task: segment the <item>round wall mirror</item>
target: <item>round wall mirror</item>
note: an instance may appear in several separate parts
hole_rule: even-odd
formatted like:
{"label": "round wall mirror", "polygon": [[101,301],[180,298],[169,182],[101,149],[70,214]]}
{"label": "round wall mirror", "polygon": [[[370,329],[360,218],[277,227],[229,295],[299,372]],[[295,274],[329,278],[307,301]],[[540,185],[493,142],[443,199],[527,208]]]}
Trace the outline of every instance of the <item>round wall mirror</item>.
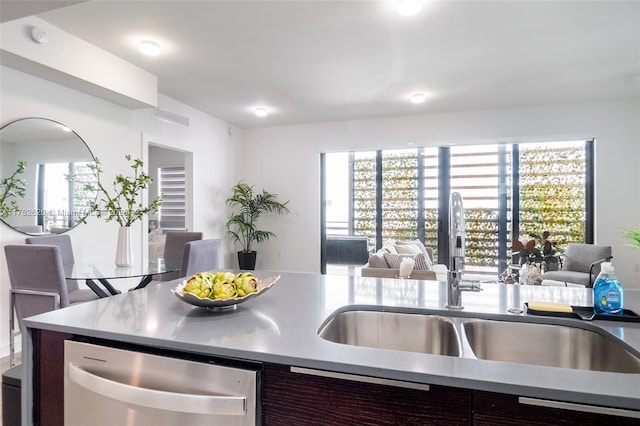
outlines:
{"label": "round wall mirror", "polygon": [[53,120],[42,118],[24,118],[9,123],[0,128],[0,220],[17,231],[31,235],[66,232],[82,222],[87,215],[89,203],[96,198],[96,193],[85,189],[87,184],[97,183],[97,177],[90,166],[94,164],[95,158],[86,144],[73,130],[62,124]]}

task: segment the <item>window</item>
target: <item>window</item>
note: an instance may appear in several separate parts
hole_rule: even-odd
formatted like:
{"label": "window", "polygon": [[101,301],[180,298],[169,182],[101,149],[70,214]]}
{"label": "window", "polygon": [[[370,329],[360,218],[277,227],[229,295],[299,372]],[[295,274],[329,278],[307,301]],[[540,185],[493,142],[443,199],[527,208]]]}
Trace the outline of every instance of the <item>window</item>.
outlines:
{"label": "window", "polygon": [[158,168],[159,184],[159,192],[165,196],[159,210],[159,217],[160,227],[164,232],[169,231],[186,231],[186,199],[185,170],[185,166],[166,166]]}
{"label": "window", "polygon": [[[71,163],[39,163],[37,169],[37,224],[42,226],[43,230],[49,231],[53,228],[71,228],[77,225],[86,215],[89,211],[91,201],[96,199],[96,191],[88,191],[84,188],[87,184],[95,185],[97,177],[93,170],[88,166],[89,162],[73,162]],[[66,185],[60,185],[60,182],[66,182]]]}
{"label": "window", "polygon": [[593,141],[514,144],[421,148],[406,150],[384,150],[356,153],[332,153],[324,155],[326,190],[323,235],[367,236],[370,250],[378,249],[386,239],[419,239],[433,248],[439,263],[448,263],[448,200],[450,192],[460,192],[464,199],[467,238],[466,271],[495,274],[505,269],[513,239],[548,230],[560,246],[569,242],[591,242],[593,225],[593,163],[592,159]]}
{"label": "window", "polygon": [[[466,231],[466,270],[473,270],[477,273],[486,272],[493,272],[500,259],[507,256],[505,247],[507,243],[508,224],[506,212],[499,202],[505,199],[504,189],[501,192],[501,183],[508,187],[507,179],[510,174],[507,161],[508,148],[502,145],[457,146],[450,148],[450,166],[449,171],[450,191],[462,194],[465,211]],[[498,231],[501,223],[507,225],[507,233]],[[442,197],[449,197],[446,192]],[[447,263],[441,259],[439,263]]]}

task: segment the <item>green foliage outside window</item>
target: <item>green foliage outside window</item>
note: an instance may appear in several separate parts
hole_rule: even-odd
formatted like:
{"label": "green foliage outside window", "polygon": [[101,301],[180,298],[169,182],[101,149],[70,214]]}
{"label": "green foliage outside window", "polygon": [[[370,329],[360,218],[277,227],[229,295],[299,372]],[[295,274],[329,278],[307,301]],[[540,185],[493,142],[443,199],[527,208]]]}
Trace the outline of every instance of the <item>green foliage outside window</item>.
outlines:
{"label": "green foliage outside window", "polygon": [[[519,174],[520,178],[520,235],[526,236],[541,229],[549,230],[560,249],[569,242],[583,242],[585,237],[585,154],[584,145],[525,144],[520,146]],[[392,238],[410,240],[418,237],[417,224],[419,188],[418,183],[418,150],[391,151],[383,151],[382,241]],[[374,153],[360,155],[354,160],[353,205],[354,235],[369,237],[370,249],[375,248],[376,232],[376,161]],[[467,239],[466,263],[468,267],[498,267],[498,208],[465,207]],[[424,209],[425,245],[432,247],[437,254],[437,233],[438,213],[435,200],[430,200],[430,204],[425,201]],[[425,172],[425,187],[437,188],[437,178]],[[512,237],[509,224],[506,246],[510,248]],[[510,175],[507,179],[507,197],[511,194]],[[499,190],[496,186],[495,195],[497,200]],[[511,211],[509,207],[506,215],[511,216]]]}
{"label": "green foliage outside window", "polygon": [[529,145],[520,145],[520,236],[527,236],[531,233],[537,233],[541,229],[548,230],[551,236],[561,249],[569,242],[585,242],[585,155],[583,146],[561,147]]}

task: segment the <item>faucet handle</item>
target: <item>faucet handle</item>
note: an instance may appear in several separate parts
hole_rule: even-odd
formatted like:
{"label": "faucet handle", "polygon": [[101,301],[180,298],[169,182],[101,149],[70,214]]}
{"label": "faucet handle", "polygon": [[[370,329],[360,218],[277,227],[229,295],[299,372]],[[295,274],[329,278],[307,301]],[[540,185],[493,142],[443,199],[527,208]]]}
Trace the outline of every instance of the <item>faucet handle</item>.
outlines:
{"label": "faucet handle", "polygon": [[480,285],[480,281],[478,280],[473,280],[469,281],[464,281],[460,283],[460,288],[465,291],[467,291],[478,292],[483,290],[481,286]]}

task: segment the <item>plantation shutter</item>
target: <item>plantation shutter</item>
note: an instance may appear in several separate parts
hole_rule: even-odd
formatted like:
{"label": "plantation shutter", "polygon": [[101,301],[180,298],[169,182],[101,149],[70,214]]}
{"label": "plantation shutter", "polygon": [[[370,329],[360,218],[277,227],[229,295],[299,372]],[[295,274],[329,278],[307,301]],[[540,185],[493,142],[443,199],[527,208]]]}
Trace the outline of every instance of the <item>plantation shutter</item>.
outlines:
{"label": "plantation shutter", "polygon": [[159,192],[165,196],[159,210],[159,216],[160,226],[163,232],[170,231],[185,231],[186,229],[185,170],[184,166],[167,166],[158,168],[159,184]]}

